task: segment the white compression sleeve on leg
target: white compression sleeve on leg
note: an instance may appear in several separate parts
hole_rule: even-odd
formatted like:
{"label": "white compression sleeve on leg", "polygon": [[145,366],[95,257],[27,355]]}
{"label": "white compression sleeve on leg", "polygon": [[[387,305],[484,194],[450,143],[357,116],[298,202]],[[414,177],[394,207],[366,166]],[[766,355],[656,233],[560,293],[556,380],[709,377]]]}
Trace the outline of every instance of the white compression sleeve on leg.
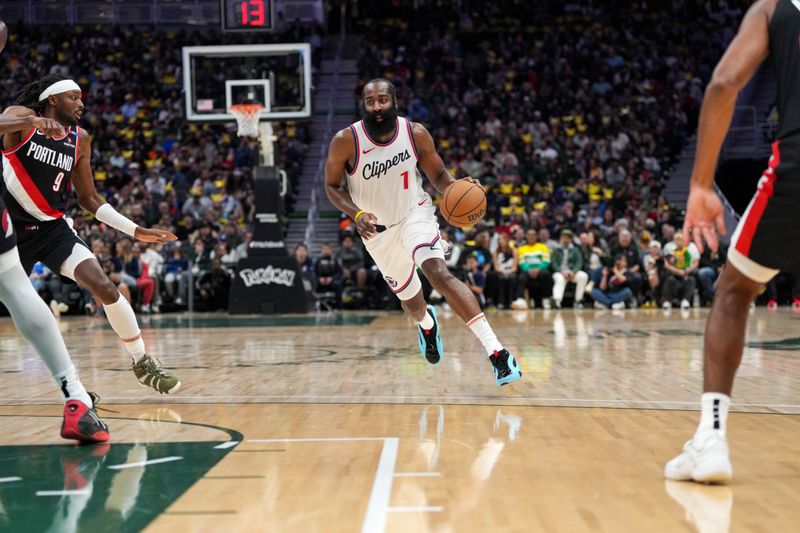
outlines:
{"label": "white compression sleeve on leg", "polygon": [[126,348],[137,362],[145,353],[145,346],[141,337],[141,333],[133,310],[128,301],[120,294],[118,301],[112,304],[103,305],[107,317],[110,324],[119,337],[123,340]]}
{"label": "white compression sleeve on leg", "polygon": [[[0,273],[0,299],[7,307],[18,330],[34,347],[48,368],[52,376],[67,399],[77,399],[91,406],[91,400],[79,380],[55,319],[45,303],[36,292],[18,261],[16,265]],[[13,254],[18,257],[16,247],[10,251],[0,255],[0,264]]]}
{"label": "white compression sleeve on leg", "polygon": [[139,226],[134,222],[118,212],[108,203],[104,203],[96,211],[95,216],[98,220],[132,237],[134,236],[136,228]]}

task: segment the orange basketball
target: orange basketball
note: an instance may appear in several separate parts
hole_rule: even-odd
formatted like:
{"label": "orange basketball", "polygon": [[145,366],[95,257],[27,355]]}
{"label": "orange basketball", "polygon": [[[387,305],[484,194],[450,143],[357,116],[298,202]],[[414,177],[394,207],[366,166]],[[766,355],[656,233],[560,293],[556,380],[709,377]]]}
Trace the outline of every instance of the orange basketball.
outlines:
{"label": "orange basketball", "polygon": [[440,203],[440,210],[446,222],[451,225],[463,228],[473,226],[483,219],[486,212],[487,200],[483,189],[480,185],[464,180],[460,180],[455,182],[446,189]]}

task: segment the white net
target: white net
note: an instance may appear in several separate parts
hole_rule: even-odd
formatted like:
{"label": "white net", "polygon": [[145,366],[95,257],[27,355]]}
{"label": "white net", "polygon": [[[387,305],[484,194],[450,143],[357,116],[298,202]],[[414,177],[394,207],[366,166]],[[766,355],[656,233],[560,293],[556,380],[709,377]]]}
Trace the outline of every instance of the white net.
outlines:
{"label": "white net", "polygon": [[259,104],[238,104],[230,107],[229,112],[234,115],[237,121],[237,134],[241,137],[245,136],[255,138],[259,136],[259,122],[260,114],[264,107]]}

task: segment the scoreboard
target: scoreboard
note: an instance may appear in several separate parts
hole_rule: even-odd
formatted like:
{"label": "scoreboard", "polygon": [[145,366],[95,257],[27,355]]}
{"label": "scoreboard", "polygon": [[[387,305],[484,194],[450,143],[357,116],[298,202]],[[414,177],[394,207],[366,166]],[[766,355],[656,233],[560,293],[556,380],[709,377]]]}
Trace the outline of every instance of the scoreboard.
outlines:
{"label": "scoreboard", "polygon": [[274,4],[273,0],[221,0],[221,14],[222,30],[225,32],[246,32],[269,31],[273,29],[274,18],[273,10]]}

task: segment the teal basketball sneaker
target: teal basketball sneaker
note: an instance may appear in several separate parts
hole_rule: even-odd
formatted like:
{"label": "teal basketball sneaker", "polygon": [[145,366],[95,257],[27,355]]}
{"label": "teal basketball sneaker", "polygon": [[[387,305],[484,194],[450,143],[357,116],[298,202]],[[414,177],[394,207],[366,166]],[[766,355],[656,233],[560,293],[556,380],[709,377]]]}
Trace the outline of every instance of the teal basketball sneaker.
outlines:
{"label": "teal basketball sneaker", "polygon": [[423,357],[431,364],[437,364],[440,360],[443,354],[443,346],[441,338],[439,334],[438,317],[435,309],[432,305],[428,305],[427,310],[433,319],[434,325],[430,330],[424,330],[418,325],[419,343],[420,351]]}

